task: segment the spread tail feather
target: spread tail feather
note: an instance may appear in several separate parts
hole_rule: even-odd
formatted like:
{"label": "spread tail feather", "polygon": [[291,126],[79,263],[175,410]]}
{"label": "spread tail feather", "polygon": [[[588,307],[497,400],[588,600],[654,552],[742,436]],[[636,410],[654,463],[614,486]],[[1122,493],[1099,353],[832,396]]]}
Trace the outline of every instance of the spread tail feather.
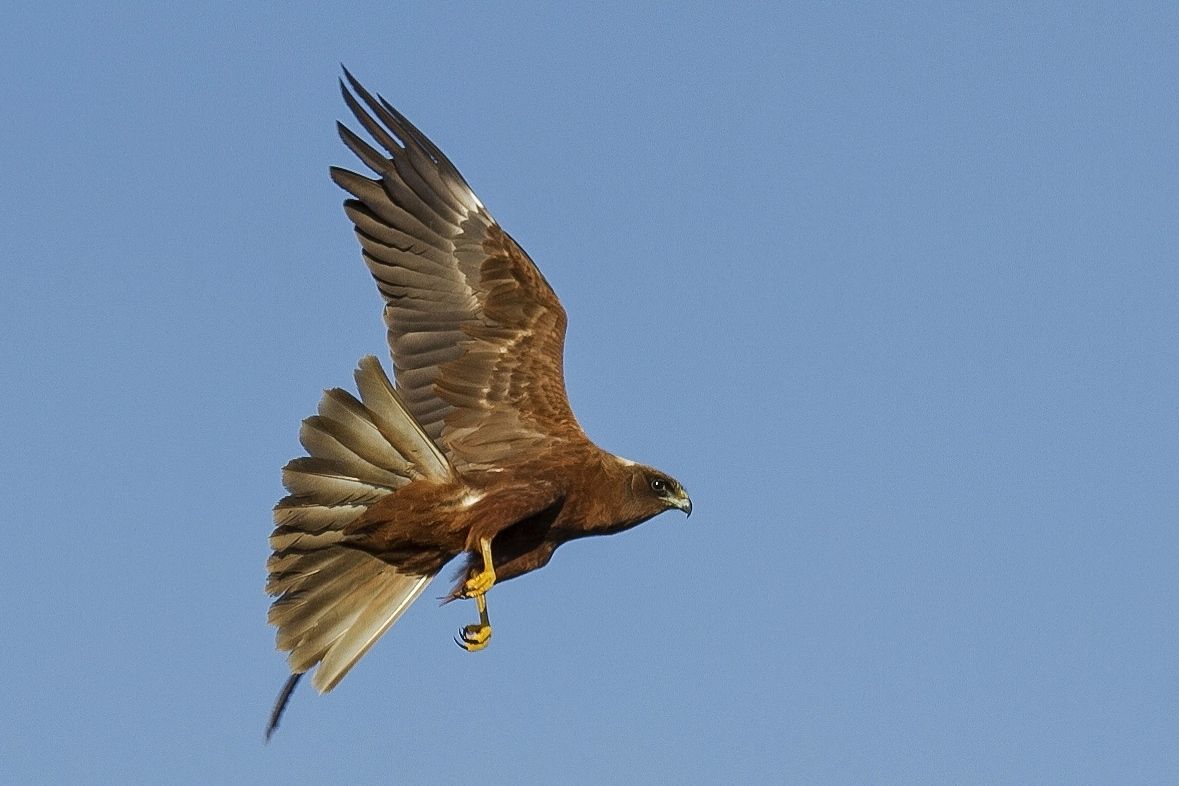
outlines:
{"label": "spread tail feather", "polygon": [[[293,459],[283,469],[283,482],[290,494],[278,503],[274,512],[276,526],[270,538],[273,553],[268,562],[267,593],[276,596],[267,617],[277,628],[278,648],[289,652],[289,666],[295,676],[317,667],[311,681],[319,693],[330,691],[421,594],[434,576],[405,574],[370,554],[342,545],[343,530],[375,502],[417,479],[441,480],[450,477],[451,466],[412,417],[375,357],[362,357],[355,375],[361,399],[339,388],[325,391],[316,414],[304,420],[299,437],[309,456]],[[286,699],[298,678],[292,677],[280,698]],[[278,705],[269,731],[276,727],[283,702]]]}

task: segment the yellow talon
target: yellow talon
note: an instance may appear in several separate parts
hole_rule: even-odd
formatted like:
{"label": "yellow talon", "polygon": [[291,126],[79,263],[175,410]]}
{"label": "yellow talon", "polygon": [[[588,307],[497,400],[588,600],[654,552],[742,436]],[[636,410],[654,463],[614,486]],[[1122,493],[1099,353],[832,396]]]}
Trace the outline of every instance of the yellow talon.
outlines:
{"label": "yellow talon", "polygon": [[494,585],[496,577],[494,571],[484,570],[467,580],[464,585],[463,591],[464,597],[478,597],[483,595]]}
{"label": "yellow talon", "polygon": [[491,637],[492,629],[490,625],[482,624],[474,624],[466,626],[460,630],[459,637],[456,638],[456,642],[467,651],[472,652],[478,651],[484,649],[487,645]]}
{"label": "yellow talon", "polygon": [[480,538],[480,546],[484,563],[483,570],[468,579],[464,584],[463,593],[465,597],[481,597],[495,584],[496,578],[491,550],[491,540],[486,538]]}
{"label": "yellow talon", "polygon": [[456,644],[470,652],[480,651],[486,647],[492,635],[492,631],[487,610],[486,600],[483,595],[479,595],[475,598],[480,618],[478,623],[465,626],[459,631],[459,635],[455,639]]}

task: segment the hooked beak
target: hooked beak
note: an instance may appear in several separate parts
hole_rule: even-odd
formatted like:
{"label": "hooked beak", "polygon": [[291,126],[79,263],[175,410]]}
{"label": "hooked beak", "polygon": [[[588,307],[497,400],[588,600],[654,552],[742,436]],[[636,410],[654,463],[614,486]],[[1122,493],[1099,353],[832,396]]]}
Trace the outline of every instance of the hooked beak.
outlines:
{"label": "hooked beak", "polygon": [[679,495],[672,503],[676,508],[684,512],[689,518],[692,511],[692,501],[685,492]]}

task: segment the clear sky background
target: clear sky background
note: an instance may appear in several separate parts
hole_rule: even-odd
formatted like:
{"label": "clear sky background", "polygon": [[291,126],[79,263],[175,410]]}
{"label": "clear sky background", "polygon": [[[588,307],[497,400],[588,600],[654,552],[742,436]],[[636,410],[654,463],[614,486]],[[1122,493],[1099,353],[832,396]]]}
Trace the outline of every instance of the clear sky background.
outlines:
{"label": "clear sky background", "polygon": [[[57,6],[8,2],[0,13],[0,474],[4,487],[0,557],[0,782],[190,783],[1175,783],[1179,778],[1179,19],[1174,5],[909,4],[766,6],[375,3],[208,4],[189,14],[146,2]],[[423,599],[327,698],[301,685],[273,742],[261,743],[267,712],[287,672],[265,621],[264,564],[281,464],[298,453],[297,428],[327,386],[346,385],[361,354],[386,356],[379,300],[326,169],[355,162],[335,136],[340,61],[397,105],[449,154],[493,213],[536,259],[571,314],[566,365],[571,400],[587,432],[603,447],[674,473],[694,496],[693,518],[668,513],[629,533],[565,546],[547,569],[492,590],[493,646],[471,656],[450,641],[473,609]]]}

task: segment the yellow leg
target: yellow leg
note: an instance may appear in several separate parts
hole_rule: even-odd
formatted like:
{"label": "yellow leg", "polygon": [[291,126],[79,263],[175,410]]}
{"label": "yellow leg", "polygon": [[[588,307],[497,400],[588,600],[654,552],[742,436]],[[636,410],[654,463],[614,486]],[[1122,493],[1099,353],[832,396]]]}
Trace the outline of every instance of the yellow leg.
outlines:
{"label": "yellow leg", "polygon": [[479,623],[468,625],[461,629],[459,635],[455,640],[458,645],[471,652],[478,651],[486,647],[492,634],[485,597],[487,591],[494,585],[496,578],[491,550],[491,541],[487,538],[480,538],[480,548],[484,563],[483,569],[465,582],[463,589],[464,596],[474,598],[479,612]]}

